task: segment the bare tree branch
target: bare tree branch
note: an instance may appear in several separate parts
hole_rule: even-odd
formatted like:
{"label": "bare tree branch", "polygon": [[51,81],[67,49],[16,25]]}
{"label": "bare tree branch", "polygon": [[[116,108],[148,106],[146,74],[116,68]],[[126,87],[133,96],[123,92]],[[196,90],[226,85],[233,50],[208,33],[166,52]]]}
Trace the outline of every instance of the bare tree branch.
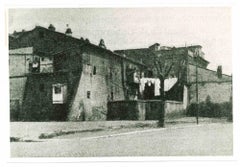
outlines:
{"label": "bare tree branch", "polygon": [[166,78],[169,74],[174,64],[175,63],[171,63],[170,67],[169,68],[165,74],[164,73],[164,78]]}

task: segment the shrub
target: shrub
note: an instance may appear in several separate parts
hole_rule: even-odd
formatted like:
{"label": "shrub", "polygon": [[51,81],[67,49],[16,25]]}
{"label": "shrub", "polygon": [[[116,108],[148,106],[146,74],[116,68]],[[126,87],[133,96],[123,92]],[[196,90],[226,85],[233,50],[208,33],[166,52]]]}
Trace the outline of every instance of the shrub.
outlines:
{"label": "shrub", "polygon": [[[201,117],[212,117],[216,118],[227,117],[231,122],[232,120],[232,104],[230,100],[230,102],[218,103],[212,103],[210,98],[207,97],[206,101],[204,102],[200,102],[198,105],[198,115]],[[196,116],[197,108],[197,104],[195,103],[193,103],[189,105],[187,109],[187,116]]]}

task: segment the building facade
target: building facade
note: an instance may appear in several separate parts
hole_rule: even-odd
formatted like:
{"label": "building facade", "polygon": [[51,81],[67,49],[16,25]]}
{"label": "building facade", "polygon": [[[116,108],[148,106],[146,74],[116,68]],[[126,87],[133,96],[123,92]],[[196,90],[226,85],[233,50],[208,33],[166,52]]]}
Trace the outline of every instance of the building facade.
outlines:
{"label": "building facade", "polygon": [[14,113],[18,120],[105,120],[107,112],[107,104],[109,101],[130,99],[134,98],[136,89],[132,84],[131,80],[129,80],[129,71],[143,71],[145,67],[143,63],[138,63],[108,50],[103,45],[102,39],[99,46],[90,43],[89,40],[77,39],[69,35],[70,30],[68,29],[65,34],[57,32],[54,30],[37,26],[34,30],[15,34],[9,36],[10,85],[10,90],[11,112]]}
{"label": "building facade", "polygon": [[[220,65],[216,71],[210,70],[207,67],[209,63],[204,57],[204,53],[202,50],[202,46],[198,45],[182,47],[173,47],[161,46],[157,42],[147,48],[132,49],[124,50],[116,50],[115,52],[122,55],[134,60],[140,60],[146,64],[150,68],[152,77],[157,77],[157,73],[154,67],[155,66],[154,62],[156,57],[157,57],[164,62],[165,66],[173,65],[166,79],[176,77],[178,81],[171,89],[165,92],[166,98],[168,100],[182,101],[185,109],[189,104],[196,102],[197,93],[200,101],[199,102],[205,101],[208,96],[210,97],[213,102],[218,103],[229,102],[232,96],[232,76],[222,74],[222,68]],[[198,84],[198,91],[196,91],[196,84]]]}
{"label": "building facade", "polygon": [[[204,57],[201,45],[181,47],[171,47],[161,46],[157,43],[146,48],[111,51],[107,49],[102,38],[98,46],[93,44],[87,39],[72,37],[72,31],[68,26],[65,33],[56,32],[55,26],[51,25],[47,28],[37,26],[30,31],[15,32],[9,35],[10,100],[11,120],[38,121],[46,121],[50,120],[63,121],[67,120],[74,121],[107,120],[109,102],[115,102],[128,107],[128,101],[146,100],[138,102],[142,111],[147,109],[147,100],[157,100],[161,99],[160,91],[161,87],[156,68],[156,56],[167,67],[172,67],[165,79],[165,88],[164,88],[166,100],[169,100],[168,106],[173,105],[177,108],[186,109],[189,104],[196,102],[197,93],[200,101],[205,101],[209,96],[213,102],[220,103],[229,101],[232,95],[232,80],[231,76],[222,74],[222,69],[220,65],[217,71],[206,69],[209,63]],[[151,104],[155,110],[159,102],[152,101]],[[155,114],[150,114],[149,119],[153,119],[158,112],[157,109]],[[113,110],[111,118],[115,117]],[[199,88],[196,92],[196,84]],[[143,115],[141,119],[146,118]],[[168,107],[169,111],[173,111]]]}

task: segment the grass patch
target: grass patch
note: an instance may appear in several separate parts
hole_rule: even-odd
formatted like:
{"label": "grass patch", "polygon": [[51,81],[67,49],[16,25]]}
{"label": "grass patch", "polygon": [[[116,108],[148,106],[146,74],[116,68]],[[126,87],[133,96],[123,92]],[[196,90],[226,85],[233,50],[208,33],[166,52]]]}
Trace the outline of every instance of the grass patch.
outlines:
{"label": "grass patch", "polygon": [[[166,124],[173,124],[171,125],[180,124],[187,124],[196,123],[196,117],[186,117],[182,118],[173,120],[168,120],[167,119]],[[200,125],[202,123],[227,123],[228,119],[227,121],[227,118],[213,118],[203,117],[199,117],[199,121]]]}
{"label": "grass patch", "polygon": [[76,130],[62,131],[64,130],[57,131],[50,133],[41,133],[38,138],[41,139],[49,139],[60,136],[66,135],[79,133],[96,132],[107,130],[113,129],[117,130],[115,129],[132,128],[156,128],[157,126],[157,124],[155,123],[144,123],[140,122],[135,124],[129,125],[122,125],[115,127],[105,127],[93,129],[81,130]]}
{"label": "grass patch", "polygon": [[10,137],[10,142],[17,142],[21,141],[21,138],[15,137]]}
{"label": "grass patch", "polygon": [[79,133],[94,132],[96,132],[104,130],[105,129],[99,128],[98,129],[82,130],[76,130],[66,131],[62,131],[62,130],[51,133],[41,133],[39,137],[37,138],[42,139],[48,139],[53,138],[59,136],[72,134]]}
{"label": "grass patch", "polygon": [[41,141],[37,141],[29,139],[24,139],[17,137],[10,137],[10,142],[39,142]]}
{"label": "grass patch", "polygon": [[157,126],[157,121],[156,121],[152,123],[148,123],[140,122],[135,124],[127,125],[121,125],[117,127],[109,127],[109,129],[115,129],[130,128],[156,128]]}
{"label": "grass patch", "polygon": [[197,114],[197,109],[198,111],[198,115],[201,117],[218,118],[228,118],[229,121],[232,121],[232,101],[221,103],[213,103],[211,100],[210,96],[208,96],[204,102],[200,102],[199,104],[193,103],[188,106],[187,111],[187,116],[196,116]]}
{"label": "grass patch", "polygon": [[186,117],[186,111],[184,110],[179,111],[170,113],[166,113],[165,116],[165,120],[170,120],[175,119],[182,118]]}

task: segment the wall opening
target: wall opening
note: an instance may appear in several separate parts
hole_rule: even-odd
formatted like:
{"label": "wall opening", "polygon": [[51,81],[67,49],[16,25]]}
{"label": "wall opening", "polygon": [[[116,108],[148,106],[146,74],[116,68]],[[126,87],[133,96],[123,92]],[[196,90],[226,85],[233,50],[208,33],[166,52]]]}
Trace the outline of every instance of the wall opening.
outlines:
{"label": "wall opening", "polygon": [[90,99],[91,97],[91,92],[89,91],[87,91],[87,98]]}
{"label": "wall opening", "polygon": [[93,75],[96,75],[96,66],[94,66],[93,69]]}
{"label": "wall opening", "polygon": [[53,96],[52,95],[53,104],[62,104],[66,103],[67,97],[67,85],[65,84],[53,84],[52,87],[53,91],[52,89],[52,94]]}
{"label": "wall opening", "polygon": [[114,99],[114,95],[112,91],[111,93],[111,101],[115,100]]}

